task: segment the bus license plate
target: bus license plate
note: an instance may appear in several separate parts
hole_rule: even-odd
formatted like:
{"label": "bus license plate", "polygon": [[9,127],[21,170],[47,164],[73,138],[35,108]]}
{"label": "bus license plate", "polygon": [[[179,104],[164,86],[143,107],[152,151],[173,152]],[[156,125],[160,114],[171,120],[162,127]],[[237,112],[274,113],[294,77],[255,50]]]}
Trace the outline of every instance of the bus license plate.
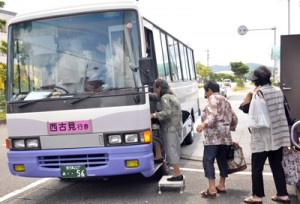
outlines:
{"label": "bus license plate", "polygon": [[69,165],[65,166],[61,166],[61,177],[64,178],[82,178],[86,177],[86,169],[84,165]]}

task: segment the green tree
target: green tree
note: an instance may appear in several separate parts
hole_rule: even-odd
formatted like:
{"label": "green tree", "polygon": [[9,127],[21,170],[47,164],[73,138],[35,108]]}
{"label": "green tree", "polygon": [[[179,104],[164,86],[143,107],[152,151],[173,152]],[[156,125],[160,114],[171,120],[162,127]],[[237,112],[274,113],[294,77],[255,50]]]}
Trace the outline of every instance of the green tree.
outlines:
{"label": "green tree", "polygon": [[[5,111],[5,100],[4,87],[4,83],[6,76],[6,64],[2,63],[0,63],[0,98],[0,109],[4,111]],[[7,42],[2,40],[1,39],[0,46],[0,51],[1,53],[6,55],[7,53]],[[6,20],[0,19],[0,29],[2,29],[5,25],[6,27]],[[5,2],[1,1],[0,2],[0,8],[3,8],[5,4]]]}
{"label": "green tree", "polygon": [[[2,29],[6,24],[6,20],[0,19],[0,29]],[[1,1],[0,2],[0,8],[3,8],[5,6],[5,2]]]}
{"label": "green tree", "polygon": [[205,82],[206,81],[207,81],[208,78],[212,72],[208,67],[200,63],[202,62],[198,61],[196,63],[196,74],[201,76]]}
{"label": "green tree", "polygon": [[237,86],[243,87],[245,86],[244,79],[244,75],[248,73],[249,71],[249,66],[241,62],[230,62],[231,70],[231,72],[232,70],[238,79],[237,82]]}
{"label": "green tree", "polygon": [[210,79],[213,80],[221,82],[225,79],[230,79],[231,81],[235,81],[235,77],[231,74],[223,73],[216,73],[212,72],[210,75]]}
{"label": "green tree", "polygon": [[204,79],[205,83],[208,79],[208,76],[213,72],[206,66],[205,66],[201,69],[200,74],[200,76]]}
{"label": "green tree", "polygon": [[196,64],[196,74],[199,75],[200,75],[200,73],[201,69],[204,67],[203,63],[202,65],[200,61],[197,61]]}
{"label": "green tree", "polygon": [[7,42],[2,40],[1,39],[0,48],[0,52],[6,54],[7,52]]}
{"label": "green tree", "polygon": [[[7,42],[2,40],[1,39],[0,46],[0,52],[3,54],[7,54]],[[6,26],[6,20],[0,19],[0,29],[1,29]],[[0,2],[0,8],[3,8],[5,4],[5,2],[1,1]],[[0,76],[1,78],[2,76],[2,75]]]}

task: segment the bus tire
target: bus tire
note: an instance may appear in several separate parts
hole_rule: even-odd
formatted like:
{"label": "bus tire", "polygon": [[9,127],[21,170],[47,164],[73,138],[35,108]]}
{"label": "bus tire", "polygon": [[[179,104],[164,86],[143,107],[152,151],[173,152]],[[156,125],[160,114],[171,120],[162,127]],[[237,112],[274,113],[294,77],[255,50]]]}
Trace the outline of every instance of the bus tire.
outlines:
{"label": "bus tire", "polygon": [[194,139],[193,140],[194,134],[194,129],[193,131],[194,127],[194,125],[193,123],[191,130],[185,138],[184,140],[184,144],[187,145],[191,145],[193,143]]}
{"label": "bus tire", "polygon": [[162,164],[152,177],[156,180],[159,180],[163,177],[161,176],[168,175],[170,174],[170,168],[169,164],[168,164],[164,161]]}

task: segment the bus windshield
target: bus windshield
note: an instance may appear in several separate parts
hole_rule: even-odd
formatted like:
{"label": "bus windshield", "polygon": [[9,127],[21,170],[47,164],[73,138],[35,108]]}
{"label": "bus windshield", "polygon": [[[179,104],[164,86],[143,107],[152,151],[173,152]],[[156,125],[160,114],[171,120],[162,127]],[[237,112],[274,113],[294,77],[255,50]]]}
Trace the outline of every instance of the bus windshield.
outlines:
{"label": "bus windshield", "polygon": [[[7,87],[9,100],[24,99],[30,93],[48,90],[61,92],[61,94],[78,94],[123,88],[140,87],[141,85],[138,72],[132,72],[132,66],[138,64],[140,49],[138,27],[138,17],[136,12],[132,10],[121,10],[119,11],[114,11],[75,15],[43,19],[18,23],[11,25],[9,29],[9,39],[8,46],[11,51],[8,55],[8,68],[9,73]],[[21,95],[25,97],[18,97]]]}

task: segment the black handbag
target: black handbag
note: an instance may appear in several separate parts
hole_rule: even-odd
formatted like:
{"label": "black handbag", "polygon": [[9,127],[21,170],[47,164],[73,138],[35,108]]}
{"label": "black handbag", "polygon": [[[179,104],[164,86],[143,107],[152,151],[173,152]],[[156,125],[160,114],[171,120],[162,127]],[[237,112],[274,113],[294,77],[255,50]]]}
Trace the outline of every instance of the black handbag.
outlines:
{"label": "black handbag", "polygon": [[245,113],[249,113],[249,111],[250,103],[244,104],[242,103],[239,107],[239,109],[243,111]]}

